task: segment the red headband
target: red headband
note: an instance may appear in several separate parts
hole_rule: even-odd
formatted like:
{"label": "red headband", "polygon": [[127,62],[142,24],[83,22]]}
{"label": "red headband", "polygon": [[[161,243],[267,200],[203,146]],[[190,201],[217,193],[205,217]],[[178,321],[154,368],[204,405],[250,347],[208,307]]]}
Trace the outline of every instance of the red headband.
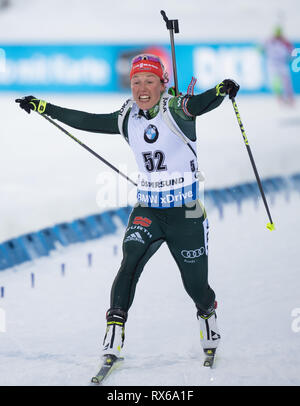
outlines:
{"label": "red headband", "polygon": [[149,57],[149,59],[147,58],[148,59],[137,58],[133,60],[131,69],[130,74],[130,80],[134,74],[148,72],[146,73],[151,73],[156,75],[162,80],[164,80],[164,70],[162,65],[158,58]]}

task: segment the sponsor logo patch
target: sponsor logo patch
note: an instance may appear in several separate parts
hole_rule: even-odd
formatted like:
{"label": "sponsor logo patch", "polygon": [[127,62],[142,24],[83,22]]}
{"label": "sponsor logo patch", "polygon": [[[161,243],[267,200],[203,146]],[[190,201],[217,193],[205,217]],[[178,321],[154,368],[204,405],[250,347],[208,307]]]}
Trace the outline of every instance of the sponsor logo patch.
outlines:
{"label": "sponsor logo patch", "polygon": [[158,139],[159,133],[157,128],[155,125],[151,125],[151,124],[145,129],[144,134],[144,140],[148,143],[153,143]]}
{"label": "sponsor logo patch", "polygon": [[201,247],[195,250],[182,250],[181,253],[182,256],[187,259],[191,259],[196,258],[202,256],[205,252],[205,248],[203,247]]}
{"label": "sponsor logo patch", "polygon": [[139,232],[135,232],[131,234],[124,240],[124,243],[131,241],[135,241],[143,244],[145,243],[140,233]]}
{"label": "sponsor logo patch", "polygon": [[206,247],[200,247],[200,248],[193,250],[183,250],[182,249],[181,254],[184,259],[184,262],[189,263],[195,263],[197,258],[198,258],[205,254],[206,253],[205,248]]}
{"label": "sponsor logo patch", "polygon": [[149,227],[151,225],[152,221],[151,219],[150,221],[150,219],[146,217],[136,216],[133,221],[133,224],[140,225],[144,227]]}

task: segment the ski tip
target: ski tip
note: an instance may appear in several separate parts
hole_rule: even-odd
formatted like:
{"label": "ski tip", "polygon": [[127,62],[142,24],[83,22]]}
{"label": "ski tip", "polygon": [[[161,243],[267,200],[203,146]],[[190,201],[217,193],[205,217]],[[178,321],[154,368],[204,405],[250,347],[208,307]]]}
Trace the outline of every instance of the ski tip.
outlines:
{"label": "ski tip", "polygon": [[122,357],[117,357],[114,355],[104,355],[103,358],[103,362],[98,373],[94,376],[91,379],[91,384],[97,385],[101,385],[104,380],[108,377],[113,370],[119,366],[120,362],[124,360],[124,358]]}
{"label": "ski tip", "polygon": [[215,357],[208,357],[210,358],[206,358],[203,363],[204,368],[205,367],[208,367],[213,368],[215,359]]}
{"label": "ski tip", "polygon": [[101,381],[100,380],[100,379],[96,377],[92,377],[91,382],[91,383],[99,385]]}
{"label": "ski tip", "polygon": [[275,226],[274,223],[269,222],[269,224],[268,222],[266,228],[267,226],[267,230],[268,229],[271,231],[275,230]]}

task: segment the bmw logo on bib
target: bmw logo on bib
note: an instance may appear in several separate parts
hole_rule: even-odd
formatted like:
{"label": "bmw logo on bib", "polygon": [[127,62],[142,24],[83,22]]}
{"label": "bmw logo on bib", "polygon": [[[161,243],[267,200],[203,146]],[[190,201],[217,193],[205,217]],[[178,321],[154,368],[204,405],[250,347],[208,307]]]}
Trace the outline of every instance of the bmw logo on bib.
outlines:
{"label": "bmw logo on bib", "polygon": [[148,143],[153,143],[158,139],[159,133],[157,127],[151,124],[145,129],[144,134],[144,140]]}

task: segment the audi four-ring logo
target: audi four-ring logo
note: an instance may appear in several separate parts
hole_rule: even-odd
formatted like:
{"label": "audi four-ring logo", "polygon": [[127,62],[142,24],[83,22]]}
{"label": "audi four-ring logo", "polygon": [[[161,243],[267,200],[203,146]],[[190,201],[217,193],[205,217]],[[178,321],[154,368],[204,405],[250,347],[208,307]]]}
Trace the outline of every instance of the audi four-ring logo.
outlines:
{"label": "audi four-ring logo", "polygon": [[205,252],[205,248],[203,247],[198,248],[200,249],[192,250],[183,250],[182,249],[181,254],[184,258],[189,259],[196,258],[202,256]]}

